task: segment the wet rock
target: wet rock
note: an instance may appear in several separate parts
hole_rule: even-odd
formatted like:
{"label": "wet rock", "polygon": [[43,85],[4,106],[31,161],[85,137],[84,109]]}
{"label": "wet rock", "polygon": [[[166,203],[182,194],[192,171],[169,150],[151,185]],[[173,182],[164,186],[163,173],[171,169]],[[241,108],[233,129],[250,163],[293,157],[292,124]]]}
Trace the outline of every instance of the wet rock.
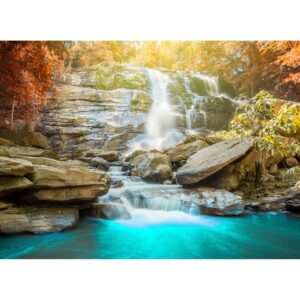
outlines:
{"label": "wet rock", "polygon": [[110,184],[111,188],[118,188],[123,186],[124,185],[123,181],[119,180],[112,180],[111,185]]}
{"label": "wet rock", "polygon": [[163,183],[163,184],[168,185],[172,184],[172,181],[170,180],[165,180]]}
{"label": "wet rock", "polygon": [[171,164],[169,157],[165,154],[157,152],[151,152],[136,156],[131,162],[131,174],[134,176],[140,176],[143,180],[147,181],[162,182],[166,180],[171,179],[172,175],[172,171]]}
{"label": "wet rock", "polygon": [[288,194],[285,198],[286,202],[286,210],[291,212],[300,213],[300,182],[297,182],[293,188],[289,189]]}
{"label": "wet rock", "polygon": [[169,149],[165,152],[169,157],[172,163],[185,162],[190,156],[194,154],[201,149],[208,147],[207,143],[201,140],[197,140],[191,143],[184,143],[180,144],[173,148]]}
{"label": "wet rock", "polygon": [[90,161],[90,164],[91,166],[96,168],[100,170],[107,171],[109,170],[109,164],[105,159],[98,157],[94,158],[93,157]]}
{"label": "wet rock", "polygon": [[248,208],[252,206],[253,210],[260,211],[274,211],[283,210],[285,207],[285,199],[280,196],[265,196],[267,197],[262,197],[257,200],[257,205],[253,206],[253,204],[251,203],[247,205]]}
{"label": "wet rock", "polygon": [[123,204],[119,203],[110,202],[106,202],[104,203],[96,203],[92,204],[88,210],[88,215],[92,217],[96,218],[113,219],[111,220],[120,219],[128,219],[132,218],[128,210]]}
{"label": "wet rock", "polygon": [[135,151],[126,157],[125,161],[129,161],[140,155],[147,153],[147,151],[143,150],[135,150]]}
{"label": "wet rock", "polygon": [[293,157],[289,157],[285,159],[285,164],[289,167],[294,167],[298,165],[299,163],[297,159]]}
{"label": "wet rock", "polygon": [[70,228],[76,225],[78,221],[78,209],[74,207],[45,207],[23,206],[10,206],[5,209],[0,209],[0,233],[8,234],[27,233],[36,233],[34,234],[44,233],[55,232]]}
{"label": "wet rock", "polygon": [[0,175],[22,176],[23,176],[33,171],[32,163],[28,161],[20,159],[1,156],[0,157]]}
{"label": "wet rock", "polygon": [[90,157],[94,158],[95,157],[99,157],[106,160],[106,161],[110,162],[114,162],[119,160],[119,152],[117,151],[108,151],[99,149],[94,149],[85,151],[84,152],[82,155],[84,157]]}
{"label": "wet rock", "polygon": [[252,136],[247,138],[243,138],[232,140],[227,140],[210,146],[200,150],[193,155],[189,158],[184,166],[179,169],[176,175],[177,182],[182,185],[191,185],[199,182],[203,179],[215,173],[223,168],[227,165],[241,157],[246,154],[248,150],[253,146],[253,140]]}
{"label": "wet rock", "polygon": [[118,134],[108,138],[102,147],[103,150],[116,150],[120,151],[125,150],[127,146],[126,147],[127,142],[133,138],[138,134],[134,132],[123,132],[125,133]]}
{"label": "wet rock", "polygon": [[199,200],[201,212],[203,214],[222,216],[235,216],[240,215],[244,213],[244,203],[242,197],[234,194],[225,190],[221,190],[210,188],[205,187],[201,188],[197,188],[198,194],[199,192],[200,202]]}

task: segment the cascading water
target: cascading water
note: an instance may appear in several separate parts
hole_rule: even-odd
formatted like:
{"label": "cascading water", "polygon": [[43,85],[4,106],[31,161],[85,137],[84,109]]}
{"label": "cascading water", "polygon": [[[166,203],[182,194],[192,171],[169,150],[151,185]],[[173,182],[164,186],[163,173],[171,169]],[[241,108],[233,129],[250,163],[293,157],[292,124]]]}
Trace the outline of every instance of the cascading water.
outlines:
{"label": "cascading water", "polygon": [[[204,120],[204,126],[207,127],[207,116],[205,110],[201,109],[201,105],[203,104],[207,97],[208,96],[199,95],[190,89],[191,84],[190,80],[186,74],[182,74],[182,78],[184,83],[185,90],[191,99],[191,107],[188,109],[186,109],[186,115],[185,113],[187,129],[187,134],[192,134],[196,132],[193,129],[193,121],[198,113],[202,115]],[[204,83],[205,90],[204,93],[210,96],[216,97],[220,96],[219,92],[218,81],[218,77],[208,76],[198,72],[192,72],[192,76],[197,78]],[[196,107],[199,106],[198,111],[197,111]]]}
{"label": "cascading water", "polygon": [[176,129],[176,112],[174,112],[170,103],[169,98],[168,86],[170,79],[168,75],[164,74],[157,70],[151,69],[145,69],[151,86],[151,96],[153,103],[147,118],[146,125],[146,134],[133,139],[129,147],[131,152],[138,149],[148,150],[155,149],[162,150],[160,149],[171,147],[175,145],[184,139],[184,135]]}

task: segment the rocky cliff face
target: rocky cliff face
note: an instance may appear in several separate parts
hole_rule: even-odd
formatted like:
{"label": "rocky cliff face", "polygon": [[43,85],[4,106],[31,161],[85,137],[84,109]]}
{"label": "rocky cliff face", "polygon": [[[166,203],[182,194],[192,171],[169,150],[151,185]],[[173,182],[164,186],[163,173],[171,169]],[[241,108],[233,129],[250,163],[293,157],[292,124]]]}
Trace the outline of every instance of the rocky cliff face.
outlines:
{"label": "rocky cliff face", "polygon": [[[144,125],[147,119],[147,114],[152,104],[151,91],[151,82],[147,75],[147,68],[124,65],[103,66],[99,65],[91,67],[73,70],[62,82],[56,95],[52,95],[48,106],[42,115],[40,129],[50,140],[53,148],[57,153],[71,156],[75,151],[93,148],[101,148],[109,150],[125,150],[128,141],[145,131]],[[206,76],[196,73],[164,73],[169,77],[168,90],[170,102],[176,114],[177,128],[184,133],[187,129],[196,129],[205,128],[215,130],[226,128],[237,104],[226,97],[218,88],[217,78]]]}

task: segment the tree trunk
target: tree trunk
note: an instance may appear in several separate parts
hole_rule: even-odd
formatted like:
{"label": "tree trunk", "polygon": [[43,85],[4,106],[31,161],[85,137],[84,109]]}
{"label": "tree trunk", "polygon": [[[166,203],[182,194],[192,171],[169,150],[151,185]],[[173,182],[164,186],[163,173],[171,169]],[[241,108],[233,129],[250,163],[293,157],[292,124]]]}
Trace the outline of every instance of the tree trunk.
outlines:
{"label": "tree trunk", "polygon": [[10,126],[13,131],[14,128],[14,116],[15,106],[16,104],[14,100],[12,106],[11,115]]}

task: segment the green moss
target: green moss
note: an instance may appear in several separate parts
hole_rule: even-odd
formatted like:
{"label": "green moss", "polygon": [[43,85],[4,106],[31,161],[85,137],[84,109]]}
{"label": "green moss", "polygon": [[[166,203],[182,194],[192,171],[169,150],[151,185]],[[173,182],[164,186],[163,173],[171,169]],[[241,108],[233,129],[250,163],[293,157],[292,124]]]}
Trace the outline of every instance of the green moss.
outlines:
{"label": "green moss", "polygon": [[143,71],[123,65],[111,65],[109,66],[99,66],[95,72],[96,78],[96,87],[100,89],[106,90],[110,90],[118,88],[137,89],[148,89],[148,81],[146,76]]}
{"label": "green moss", "polygon": [[141,92],[137,94],[136,97],[131,99],[130,105],[131,111],[141,111],[145,112],[149,111],[150,108],[152,104],[152,101],[150,97],[147,93],[143,92]]}

